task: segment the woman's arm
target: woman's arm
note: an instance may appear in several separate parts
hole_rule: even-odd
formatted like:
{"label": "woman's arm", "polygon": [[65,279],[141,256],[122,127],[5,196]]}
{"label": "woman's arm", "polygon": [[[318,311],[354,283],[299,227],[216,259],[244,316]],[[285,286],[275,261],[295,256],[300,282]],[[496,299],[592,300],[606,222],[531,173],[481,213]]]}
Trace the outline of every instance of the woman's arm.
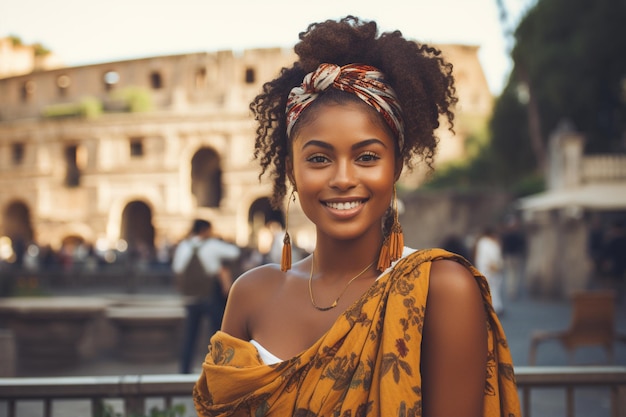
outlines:
{"label": "woman's arm", "polygon": [[431,273],[423,333],[421,366],[422,376],[423,417],[477,417],[482,416],[483,401],[486,379],[487,345],[487,330],[486,313],[479,287],[474,277],[466,268],[454,261],[440,260],[433,263]]}

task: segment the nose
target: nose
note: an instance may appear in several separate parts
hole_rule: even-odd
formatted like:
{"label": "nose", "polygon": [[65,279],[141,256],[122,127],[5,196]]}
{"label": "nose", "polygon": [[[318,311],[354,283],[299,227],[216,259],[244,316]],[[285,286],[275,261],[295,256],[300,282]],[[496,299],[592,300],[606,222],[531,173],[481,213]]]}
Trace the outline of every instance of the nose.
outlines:
{"label": "nose", "polygon": [[341,190],[348,190],[356,185],[357,179],[355,168],[351,162],[351,161],[342,160],[336,162],[336,167],[330,180],[329,183],[330,186]]}

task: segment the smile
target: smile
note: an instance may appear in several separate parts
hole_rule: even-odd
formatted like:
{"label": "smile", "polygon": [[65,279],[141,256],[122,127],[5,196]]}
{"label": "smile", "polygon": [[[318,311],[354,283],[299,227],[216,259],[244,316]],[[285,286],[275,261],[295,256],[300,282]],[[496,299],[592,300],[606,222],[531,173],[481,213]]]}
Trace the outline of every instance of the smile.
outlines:
{"label": "smile", "polygon": [[363,201],[353,201],[351,202],[326,202],[325,205],[330,208],[337,210],[350,210],[358,207],[363,204]]}

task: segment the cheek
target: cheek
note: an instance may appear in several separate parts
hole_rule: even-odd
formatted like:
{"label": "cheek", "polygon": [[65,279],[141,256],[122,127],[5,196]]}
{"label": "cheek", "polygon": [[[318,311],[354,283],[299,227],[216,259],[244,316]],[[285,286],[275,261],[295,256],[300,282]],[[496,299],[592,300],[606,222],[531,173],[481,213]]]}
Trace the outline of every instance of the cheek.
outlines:
{"label": "cheek", "polygon": [[391,192],[392,189],[395,182],[395,166],[391,163],[387,163],[389,164],[382,165],[376,170],[368,174],[368,180],[372,185],[374,187],[381,191],[386,191]]}
{"label": "cheek", "polygon": [[324,185],[326,179],[324,177],[321,173],[314,170],[300,169],[294,169],[293,174],[294,179],[298,192],[301,193],[311,192],[313,188],[314,190]]}
{"label": "cheek", "polygon": [[379,201],[381,206],[388,207],[391,203],[393,195],[393,185],[385,181],[385,184],[381,184],[375,191],[379,197]]}
{"label": "cheek", "polygon": [[378,176],[372,179],[370,183],[373,191],[379,195],[381,200],[381,204],[387,206],[390,204],[393,197],[393,189],[395,181],[394,173],[394,169],[393,165],[388,166],[383,172],[379,172]]}

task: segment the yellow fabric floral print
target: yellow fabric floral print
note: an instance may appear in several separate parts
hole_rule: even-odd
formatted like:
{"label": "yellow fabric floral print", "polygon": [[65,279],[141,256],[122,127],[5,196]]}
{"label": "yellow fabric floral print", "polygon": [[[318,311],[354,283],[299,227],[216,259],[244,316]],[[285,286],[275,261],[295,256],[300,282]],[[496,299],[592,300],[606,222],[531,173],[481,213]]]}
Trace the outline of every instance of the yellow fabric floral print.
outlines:
{"label": "yellow fabric floral print", "polygon": [[392,269],[379,278],[359,300],[339,317],[331,329],[311,347],[296,357],[274,365],[265,365],[252,344],[219,331],[213,336],[200,378],[193,389],[194,402],[199,416],[228,416],[361,417],[380,416],[417,417],[422,416],[420,366],[422,331],[431,263],[438,258],[457,260],[471,270],[481,289],[488,318],[488,355],[484,399],[484,417],[515,417],[521,415],[511,357],[502,328],[492,309],[488,286],[484,277],[462,257],[439,249],[429,249],[416,252],[398,261]]}

